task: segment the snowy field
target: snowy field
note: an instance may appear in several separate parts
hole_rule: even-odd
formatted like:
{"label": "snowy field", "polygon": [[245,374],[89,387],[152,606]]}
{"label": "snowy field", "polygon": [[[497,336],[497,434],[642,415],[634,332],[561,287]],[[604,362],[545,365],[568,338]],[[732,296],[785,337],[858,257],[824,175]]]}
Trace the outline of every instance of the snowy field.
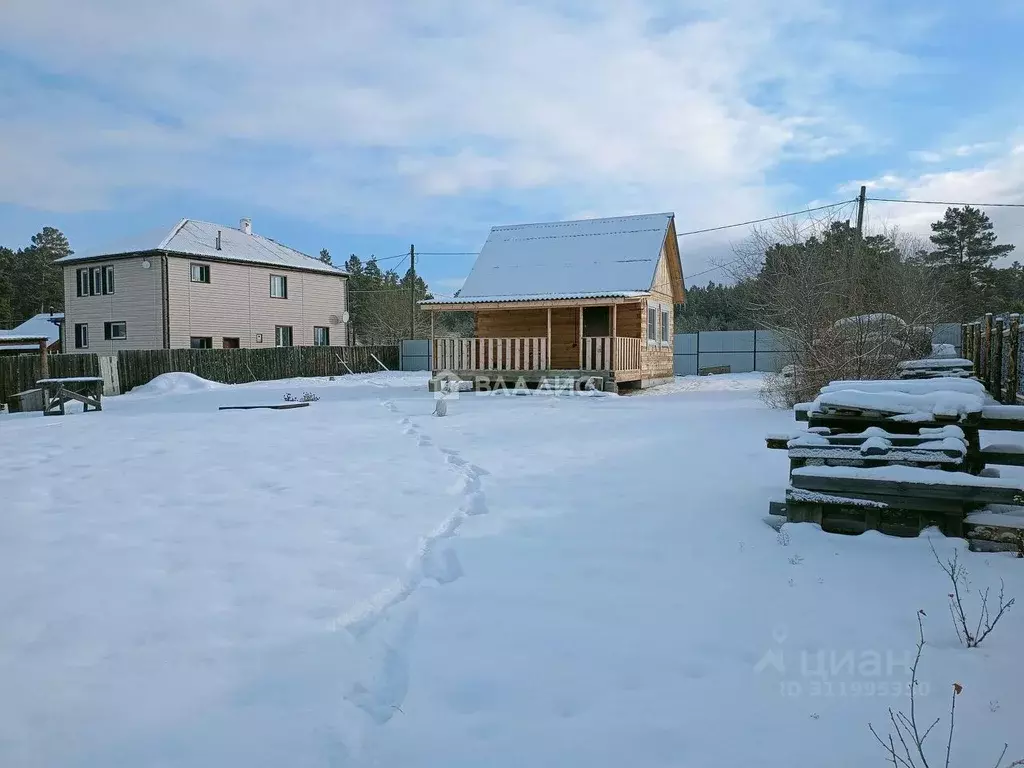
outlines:
{"label": "snowy field", "polygon": [[[829,536],[808,523],[774,530],[763,521],[769,499],[781,497],[788,467],[786,453],[764,448],[764,434],[796,428],[792,414],[761,405],[756,374],[684,379],[636,397],[462,396],[438,419],[423,374],[384,374],[224,387],[177,374],[105,403],[102,414],[0,415],[0,766],[424,766],[713,766],[883,766],[886,758],[868,730],[869,721],[885,733],[888,706],[904,707],[919,610],[925,610],[919,718],[946,717],[953,681],[961,684],[951,766],[991,766],[1008,740],[1008,758],[1024,757],[1024,602],[1012,609],[980,649],[960,647],[946,605],[949,584],[928,543],[944,557],[965,543],[926,535],[916,539]],[[1024,601],[1024,560],[964,552],[973,591],[1005,581],[1008,594]],[[305,390],[321,397],[307,409],[217,412],[218,405],[274,403]],[[935,764],[944,764],[945,723],[930,738]]]}

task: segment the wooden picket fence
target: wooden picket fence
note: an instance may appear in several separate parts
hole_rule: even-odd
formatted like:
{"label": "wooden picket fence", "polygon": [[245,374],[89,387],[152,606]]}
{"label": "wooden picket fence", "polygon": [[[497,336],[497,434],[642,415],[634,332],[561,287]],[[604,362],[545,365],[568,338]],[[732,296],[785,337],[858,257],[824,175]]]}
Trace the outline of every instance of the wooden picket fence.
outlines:
{"label": "wooden picket fence", "polygon": [[118,371],[122,393],[146,383],[162,374],[172,372],[189,372],[211,381],[234,384],[302,377],[317,377],[355,373],[373,372],[383,370],[375,357],[389,370],[399,370],[399,348],[395,346],[307,347],[278,347],[263,349],[186,349],[122,351],[118,353]]}
{"label": "wooden picket fence", "polygon": [[961,329],[963,356],[973,362],[975,374],[985,385],[991,395],[1003,404],[1017,404],[1022,395],[1021,391],[1020,318],[1016,313],[997,317],[988,312],[982,320],[962,325]]}
{"label": "wooden picket fence", "polygon": [[[10,396],[26,390],[36,388],[36,382],[42,377],[40,356],[37,351],[25,354],[0,356],[0,403],[6,403]],[[53,354],[48,357],[49,377],[100,376],[99,360],[96,354],[73,354]]]}

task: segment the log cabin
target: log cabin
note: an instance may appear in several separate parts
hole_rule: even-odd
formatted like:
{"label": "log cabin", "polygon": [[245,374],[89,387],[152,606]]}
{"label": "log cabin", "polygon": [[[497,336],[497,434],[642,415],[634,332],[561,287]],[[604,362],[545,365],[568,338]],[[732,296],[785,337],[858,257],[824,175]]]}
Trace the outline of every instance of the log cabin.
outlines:
{"label": "log cabin", "polygon": [[[473,381],[476,388],[536,386],[552,380],[586,382],[605,391],[653,386],[671,380],[673,373],[673,307],[685,301],[685,287],[673,213],[493,227],[461,291],[454,298],[430,299],[419,302],[431,315],[432,390],[445,380]],[[469,311],[475,315],[475,338],[436,338],[434,316],[444,311]]]}

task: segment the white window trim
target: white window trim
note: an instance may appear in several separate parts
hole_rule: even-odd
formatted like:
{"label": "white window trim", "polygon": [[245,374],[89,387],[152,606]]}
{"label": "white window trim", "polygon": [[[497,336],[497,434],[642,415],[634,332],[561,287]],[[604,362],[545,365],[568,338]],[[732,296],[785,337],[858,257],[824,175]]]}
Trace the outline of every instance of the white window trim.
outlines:
{"label": "white window trim", "polygon": [[[669,305],[661,304],[659,315],[659,339],[661,347],[670,347],[673,343],[673,337],[671,331],[673,306]],[[668,323],[664,324],[667,317]],[[667,339],[665,338],[667,329]]]}
{"label": "white window trim", "polygon": [[[658,302],[648,302],[644,319],[644,337],[648,348],[660,346],[658,324],[660,313]],[[651,337],[650,322],[650,313],[653,309],[655,313],[654,332],[654,338]]]}

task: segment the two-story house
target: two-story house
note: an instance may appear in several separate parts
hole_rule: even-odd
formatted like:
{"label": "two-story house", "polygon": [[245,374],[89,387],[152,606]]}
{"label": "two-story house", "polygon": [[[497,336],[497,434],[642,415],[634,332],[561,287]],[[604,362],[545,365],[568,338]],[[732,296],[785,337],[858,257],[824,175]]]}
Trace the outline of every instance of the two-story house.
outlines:
{"label": "two-story house", "polygon": [[254,348],[280,346],[346,345],[350,339],[347,306],[347,275],[341,270],[252,232],[251,220],[242,218],[239,229],[185,218],[174,227],[138,237],[95,253],[77,254],[57,260],[65,270],[65,352],[86,351],[110,354],[125,349],[196,348]]}

